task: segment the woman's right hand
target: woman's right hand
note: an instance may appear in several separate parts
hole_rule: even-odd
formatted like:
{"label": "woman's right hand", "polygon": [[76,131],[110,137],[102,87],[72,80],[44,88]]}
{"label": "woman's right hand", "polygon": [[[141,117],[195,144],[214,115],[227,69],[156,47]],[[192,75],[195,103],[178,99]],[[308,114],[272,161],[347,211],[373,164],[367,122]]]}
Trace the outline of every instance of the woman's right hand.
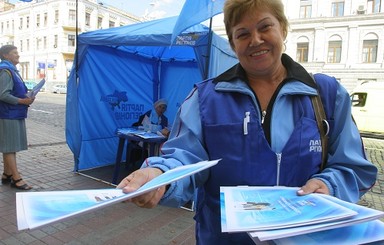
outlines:
{"label": "woman's right hand", "polygon": [[[153,179],[157,177],[163,173],[160,169],[148,167],[149,168],[143,168],[135,171],[126,177],[118,184],[117,188],[122,189],[124,193],[129,193],[135,191],[143,185]],[[137,205],[137,206],[147,208],[151,208],[155,207],[163,196],[166,190],[166,186],[161,187],[157,189],[137,197],[131,199],[130,201]]]}
{"label": "woman's right hand", "polygon": [[34,102],[35,98],[36,97],[28,97],[24,98],[19,98],[18,102],[19,104],[28,105],[28,106],[32,104]]}

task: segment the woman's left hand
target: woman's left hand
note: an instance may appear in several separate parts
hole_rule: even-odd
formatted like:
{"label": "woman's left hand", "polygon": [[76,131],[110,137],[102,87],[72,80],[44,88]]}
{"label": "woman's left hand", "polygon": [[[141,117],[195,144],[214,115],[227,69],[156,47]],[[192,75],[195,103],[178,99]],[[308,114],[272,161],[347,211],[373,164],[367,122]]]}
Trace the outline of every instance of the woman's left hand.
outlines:
{"label": "woman's left hand", "polygon": [[325,194],[329,195],[330,193],[328,188],[324,182],[318,179],[309,179],[306,184],[300,188],[297,192],[298,195],[304,195],[312,193],[318,193]]}

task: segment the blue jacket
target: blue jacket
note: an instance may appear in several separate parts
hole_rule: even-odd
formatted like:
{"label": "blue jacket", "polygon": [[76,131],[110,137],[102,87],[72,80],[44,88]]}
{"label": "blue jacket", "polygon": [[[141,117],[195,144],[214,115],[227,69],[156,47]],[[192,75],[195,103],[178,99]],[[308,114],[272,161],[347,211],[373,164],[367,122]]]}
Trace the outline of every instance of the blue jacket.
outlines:
{"label": "blue jacket", "polygon": [[[247,83],[246,75],[239,64],[216,78],[198,84],[185,101],[179,110],[169,139],[162,147],[162,157],[148,158],[149,165],[166,171],[180,165],[193,163],[204,160],[222,159],[217,165],[206,171],[173,183],[163,197],[161,204],[173,206],[180,206],[193,197],[195,188],[198,188],[197,208],[195,217],[196,223],[196,238],[198,244],[252,244],[246,233],[229,234],[220,232],[219,185],[271,185],[302,186],[310,178],[320,178],[329,188],[330,194],[346,201],[355,202],[375,183],[377,170],[373,164],[366,160],[359,132],[351,117],[351,104],[348,92],[334,79],[326,79],[337,83],[336,98],[334,102],[330,136],[328,146],[328,161],[324,170],[319,172],[321,157],[320,139],[311,103],[309,97],[317,94],[315,86],[311,81],[310,75],[302,67],[284,54],[281,59],[289,74],[276,92],[263,119],[257,99]],[[248,111],[249,113],[246,133],[244,120]]]}
{"label": "blue jacket", "polygon": [[[12,95],[19,98],[25,98],[28,90],[25,85],[17,71],[15,66],[8,61],[4,61],[0,62],[0,71],[4,69],[10,72],[13,82],[13,88],[11,92],[11,96]],[[0,101],[0,119],[23,119],[27,117],[28,106],[19,104],[15,105]]]}

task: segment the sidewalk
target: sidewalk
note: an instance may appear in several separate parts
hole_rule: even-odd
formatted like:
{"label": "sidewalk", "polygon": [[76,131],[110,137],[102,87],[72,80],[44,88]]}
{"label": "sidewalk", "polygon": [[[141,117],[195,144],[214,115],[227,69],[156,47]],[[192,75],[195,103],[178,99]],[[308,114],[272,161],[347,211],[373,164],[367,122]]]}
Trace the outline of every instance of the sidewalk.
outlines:
{"label": "sidewalk", "polygon": [[[159,206],[153,209],[141,209],[130,203],[120,203],[95,211],[64,220],[64,221],[29,231],[18,231],[16,219],[15,194],[17,190],[8,185],[0,185],[0,245],[7,244],[13,245],[18,244],[47,244],[51,245],[62,244],[90,244],[94,245],[103,244],[168,244],[172,245],[181,244],[187,245],[195,244],[193,212],[182,209]],[[73,173],[73,156],[65,141],[64,133],[61,127],[57,128],[39,124],[31,120],[27,120],[28,141],[30,145],[28,151],[22,151],[17,154],[18,165],[19,169],[27,183],[33,186],[35,191],[65,190],[80,189],[90,189],[114,187],[98,181]]]}
{"label": "sidewalk", "polygon": [[[88,244],[96,245],[101,244],[133,244],[152,245],[167,244],[172,245],[181,244],[186,245],[195,244],[193,212],[182,209],[159,206],[153,209],[143,209],[129,203],[116,204],[93,212],[77,216],[42,228],[29,231],[17,231],[15,200],[16,189],[0,185],[0,244],[40,244],[69,244],[73,245]],[[73,173],[73,156],[66,143],[62,127],[55,127],[37,123],[31,120],[27,120],[28,137],[30,145],[29,150],[17,153],[18,165],[19,169],[26,181],[34,187],[33,191],[65,190],[80,189],[106,188],[111,187],[103,182],[98,181]],[[376,185],[370,192],[365,195],[360,204],[379,210],[384,210],[384,176],[383,172],[384,160],[384,140],[364,139],[368,157],[379,167],[379,177]]]}

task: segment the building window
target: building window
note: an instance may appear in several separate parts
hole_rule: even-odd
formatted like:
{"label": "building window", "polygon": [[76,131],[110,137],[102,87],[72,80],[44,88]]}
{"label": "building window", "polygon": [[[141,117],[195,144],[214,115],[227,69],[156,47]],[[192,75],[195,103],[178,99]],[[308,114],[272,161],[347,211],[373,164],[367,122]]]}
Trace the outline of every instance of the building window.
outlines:
{"label": "building window", "polygon": [[339,17],[344,15],[344,1],[339,1],[337,2],[333,2],[332,5],[332,11],[331,16],[334,17]]}
{"label": "building window", "polygon": [[76,20],[76,11],[72,9],[70,10],[69,11],[69,19],[71,22],[75,22]]}
{"label": "building window", "polygon": [[109,28],[115,27],[115,22],[111,21],[109,21]]}
{"label": "building window", "polygon": [[58,23],[59,19],[59,10],[55,10],[54,21],[54,23]]}
{"label": "building window", "polygon": [[308,51],[309,43],[307,42],[303,43],[299,43],[297,44],[297,48],[296,61],[299,62],[308,62]]}
{"label": "building window", "polygon": [[43,48],[46,49],[47,47],[47,38],[45,35],[43,38]]}
{"label": "building window", "polygon": [[333,36],[329,42],[328,43],[328,63],[340,63],[341,60],[342,44],[341,38],[338,36]]}
{"label": "building window", "polygon": [[68,37],[68,46],[75,47],[75,42],[76,44],[75,39],[75,35],[69,34]]}
{"label": "building window", "polygon": [[19,29],[21,30],[23,27],[23,18],[20,18],[20,24]]}
{"label": "building window", "polygon": [[23,40],[20,40],[20,51],[23,52]]}
{"label": "building window", "polygon": [[40,14],[37,14],[36,19],[36,26],[39,27],[40,25]]}
{"label": "building window", "polygon": [[98,29],[102,29],[102,24],[103,18],[102,17],[98,17],[98,22],[97,26],[98,24]]}
{"label": "building window", "polygon": [[26,41],[26,48],[28,52],[30,49],[30,41],[28,38]]}
{"label": "building window", "polygon": [[381,8],[381,0],[367,0],[367,13],[379,13]]}
{"label": "building window", "polygon": [[363,43],[363,54],[362,52],[363,58],[363,63],[375,63],[377,60],[377,53],[378,45],[378,41],[377,39],[375,40],[364,40]]}
{"label": "building window", "polygon": [[54,35],[54,48],[57,48],[58,46],[58,35]]}
{"label": "building window", "polygon": [[312,6],[312,2],[307,0],[303,1],[301,1],[300,4],[300,18],[311,18]]}
{"label": "building window", "polygon": [[46,27],[47,26],[48,18],[48,14],[46,13],[44,13],[44,21],[43,25]]}
{"label": "building window", "polygon": [[89,27],[90,25],[91,18],[91,14],[90,13],[86,13],[85,18],[85,25]]}
{"label": "building window", "polygon": [[29,26],[29,22],[30,24],[29,17],[28,15],[26,18],[26,27],[28,30]]}
{"label": "building window", "polygon": [[36,38],[36,49],[39,50],[41,45],[40,46],[41,39],[40,38]]}

